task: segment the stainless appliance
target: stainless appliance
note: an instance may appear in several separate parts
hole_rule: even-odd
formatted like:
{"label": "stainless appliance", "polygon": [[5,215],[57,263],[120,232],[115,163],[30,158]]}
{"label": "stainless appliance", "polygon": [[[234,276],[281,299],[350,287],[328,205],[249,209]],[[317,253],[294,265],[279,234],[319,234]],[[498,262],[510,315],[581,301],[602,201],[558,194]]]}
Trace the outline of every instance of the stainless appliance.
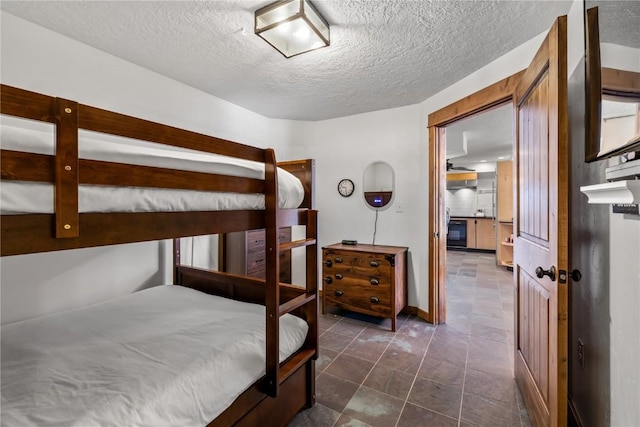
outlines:
{"label": "stainless appliance", "polygon": [[450,220],[449,222],[447,238],[447,246],[452,247],[467,247],[467,220]]}

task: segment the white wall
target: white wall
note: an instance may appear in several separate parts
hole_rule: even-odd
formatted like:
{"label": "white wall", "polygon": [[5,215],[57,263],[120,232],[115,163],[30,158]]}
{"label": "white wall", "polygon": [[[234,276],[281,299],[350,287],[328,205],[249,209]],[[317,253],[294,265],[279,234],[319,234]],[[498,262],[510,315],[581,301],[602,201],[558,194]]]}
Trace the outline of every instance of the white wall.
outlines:
{"label": "white wall", "polygon": [[[0,74],[2,83],[56,96],[65,97],[79,102],[256,146],[276,148],[280,160],[287,159],[288,148],[298,140],[301,127],[290,121],[274,121],[145,69],[5,13],[1,11],[1,55]],[[148,286],[171,282],[170,258],[163,242],[144,243],[35,255],[4,257],[0,260],[1,302],[1,323],[5,323],[92,303]]]}

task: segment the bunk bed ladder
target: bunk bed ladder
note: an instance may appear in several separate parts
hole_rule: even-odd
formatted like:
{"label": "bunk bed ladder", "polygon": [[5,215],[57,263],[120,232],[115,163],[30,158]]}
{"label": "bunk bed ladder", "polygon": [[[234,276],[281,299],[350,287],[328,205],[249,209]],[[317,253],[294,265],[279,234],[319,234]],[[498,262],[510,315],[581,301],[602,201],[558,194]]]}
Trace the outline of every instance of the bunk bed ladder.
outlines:
{"label": "bunk bed ladder", "polygon": [[[265,299],[266,313],[266,382],[267,394],[274,397],[278,395],[279,385],[287,379],[290,374],[311,357],[317,358],[318,339],[317,332],[318,307],[317,300],[317,211],[305,210],[306,218],[299,218],[300,210],[278,210],[277,168],[273,149],[267,149],[265,153],[265,179],[266,271],[266,295]],[[309,331],[305,345],[308,351],[301,351],[281,372],[279,361],[279,316],[301,309],[309,321]],[[280,305],[279,279],[280,275],[279,257],[280,251],[289,250],[298,247],[306,247],[306,288],[304,293]],[[278,231],[282,225],[306,223],[306,239],[279,244]],[[295,215],[294,219],[289,215]]]}
{"label": "bunk bed ladder", "polygon": [[265,243],[266,271],[265,284],[266,332],[266,373],[265,377],[266,385],[266,392],[269,396],[277,397],[279,388],[279,307],[280,296],[279,281],[280,269],[279,265],[278,210],[278,181],[275,154],[273,149],[266,149],[265,154]]}

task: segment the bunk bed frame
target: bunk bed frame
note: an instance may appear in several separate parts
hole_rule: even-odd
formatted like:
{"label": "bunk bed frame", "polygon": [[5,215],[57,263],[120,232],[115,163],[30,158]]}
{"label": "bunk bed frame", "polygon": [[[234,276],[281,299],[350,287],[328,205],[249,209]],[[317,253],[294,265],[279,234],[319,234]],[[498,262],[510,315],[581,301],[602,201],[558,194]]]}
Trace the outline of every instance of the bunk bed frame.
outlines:
{"label": "bunk bed frame", "polygon": [[[274,150],[257,148],[33,92],[5,85],[0,85],[0,113],[55,124],[56,151],[54,156],[6,150],[1,150],[1,179],[6,180],[49,182],[55,185],[55,214],[1,215],[0,255],[5,256],[174,238],[174,284],[233,299],[265,305],[266,311],[266,375],[237,398],[234,403],[208,425],[210,426],[261,425],[268,416],[270,425],[285,425],[302,408],[315,404],[315,361],[318,355],[317,250],[317,212],[313,208],[313,160],[286,162],[282,166],[301,179],[305,188],[305,201],[300,209],[278,209],[277,167]],[[92,131],[261,162],[265,168],[264,180],[83,159],[78,158],[78,129]],[[78,188],[79,184],[144,187],[242,193],[262,193],[265,197],[265,210],[120,213],[78,213]],[[262,280],[181,265],[178,238],[266,228],[266,279]],[[286,361],[279,363],[279,317],[287,313],[297,315],[307,322],[309,329],[304,345]],[[279,283],[279,251],[306,246],[306,285],[298,286]],[[306,225],[306,239],[279,244],[278,228]]]}

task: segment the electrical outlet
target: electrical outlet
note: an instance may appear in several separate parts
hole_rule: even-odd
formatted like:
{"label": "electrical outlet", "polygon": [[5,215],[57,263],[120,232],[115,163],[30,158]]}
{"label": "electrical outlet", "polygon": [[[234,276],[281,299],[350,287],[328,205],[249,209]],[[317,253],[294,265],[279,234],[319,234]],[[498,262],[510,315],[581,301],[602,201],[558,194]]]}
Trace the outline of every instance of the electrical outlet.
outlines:
{"label": "electrical outlet", "polygon": [[585,350],[583,341],[580,339],[578,339],[578,349],[577,347],[578,355],[578,360],[582,368],[586,367],[585,366]]}

